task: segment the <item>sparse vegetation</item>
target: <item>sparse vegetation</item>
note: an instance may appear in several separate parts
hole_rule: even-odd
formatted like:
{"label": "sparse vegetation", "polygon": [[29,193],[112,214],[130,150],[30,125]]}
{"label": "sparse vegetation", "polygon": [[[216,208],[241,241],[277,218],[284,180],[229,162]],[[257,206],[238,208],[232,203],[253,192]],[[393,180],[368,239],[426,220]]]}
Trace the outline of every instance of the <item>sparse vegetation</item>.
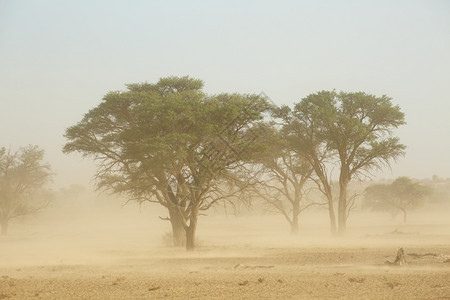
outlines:
{"label": "sparse vegetation", "polygon": [[375,211],[382,211],[389,212],[394,218],[400,211],[403,215],[403,222],[406,223],[407,219],[407,211],[412,210],[424,205],[426,198],[432,194],[432,189],[429,187],[414,181],[407,177],[399,177],[390,184],[375,184],[368,187],[365,192],[364,206]]}
{"label": "sparse vegetation", "polygon": [[12,152],[4,148],[0,148],[0,216],[1,234],[6,235],[8,230],[9,220],[34,213],[48,206],[51,198],[51,194],[43,189],[44,185],[50,181],[51,175],[50,166],[43,162],[44,151],[35,146],[30,146],[22,148],[16,152]]}
{"label": "sparse vegetation", "polygon": [[[252,95],[224,94],[209,96],[202,92],[203,82],[187,77],[167,77],[154,84],[128,84],[126,92],[111,92],[76,125],[68,128],[65,135],[68,141],[64,148],[65,153],[77,151],[93,158],[100,164],[96,176],[98,188],[128,195],[129,200],[154,202],[166,207],[169,216],[162,218],[171,221],[174,245],[186,244],[188,250],[195,249],[195,235],[200,211],[207,210],[218,202],[233,198],[251,186],[253,193],[284,215],[294,233],[298,232],[298,218],[301,211],[317,203],[306,200],[305,184],[311,179],[326,197],[332,232],[344,233],[349,212],[354,206],[354,196],[348,193],[349,184],[353,179],[368,175],[372,169],[379,169],[404,154],[404,147],[391,131],[404,123],[404,115],[398,106],[393,106],[388,96],[377,97],[363,93],[321,92],[307,96],[291,109],[285,106],[279,109],[272,107],[263,97]],[[336,222],[330,165],[339,166],[338,228]],[[270,110],[281,123],[265,122],[262,115]]]}
{"label": "sparse vegetation", "polygon": [[96,176],[98,187],[107,189],[113,192],[126,194],[133,200],[140,202],[147,201],[157,203],[167,208],[173,232],[175,246],[182,244],[184,234],[187,250],[195,249],[195,234],[197,227],[199,212],[210,209],[214,204],[235,195],[242,188],[223,184],[236,179],[231,171],[237,168],[262,148],[258,133],[263,126],[263,113],[271,107],[262,97],[253,95],[223,94],[215,96],[207,96],[202,92],[203,82],[187,77],[162,78],[157,84],[129,84],[127,92],[111,92],[105,96],[103,102],[93,109],[76,125],[68,128],[65,135],[68,141],[64,148],[65,153],[77,151],[92,157],[100,164]]}
{"label": "sparse vegetation", "polygon": [[355,93],[350,93],[330,91],[322,91],[304,98],[291,109],[285,106],[280,109],[279,115],[284,121],[284,129],[292,142],[298,154],[304,157],[314,169],[317,178],[316,183],[328,200],[332,233],[336,231],[335,217],[331,187],[331,174],[327,169],[330,164],[338,167],[339,196],[338,201],[338,232],[342,234],[346,231],[347,218],[354,204],[354,197],[348,194],[348,186],[353,179],[370,175],[371,170],[387,166],[404,154],[405,146],[399,142],[399,138],[392,136],[392,130],[404,124],[404,116],[399,107],[392,104],[392,99],[385,95],[378,97],[361,92]]}
{"label": "sparse vegetation", "polygon": [[307,187],[307,183],[310,181],[313,170],[312,166],[301,156],[297,155],[283,135],[283,133],[273,127],[272,130],[267,131],[265,135],[265,141],[267,149],[258,157],[251,161],[255,164],[250,170],[250,176],[256,183],[252,185],[251,193],[253,193],[254,197],[262,199],[263,203],[267,205],[269,211],[273,211],[284,216],[290,226],[291,234],[296,235],[299,231],[299,216],[301,212],[318,203],[313,201],[307,196],[311,188]]}
{"label": "sparse vegetation", "polygon": [[0,0],[0,299],[396,299],[450,299],[450,43],[450,0],[414,1],[64,1]]}

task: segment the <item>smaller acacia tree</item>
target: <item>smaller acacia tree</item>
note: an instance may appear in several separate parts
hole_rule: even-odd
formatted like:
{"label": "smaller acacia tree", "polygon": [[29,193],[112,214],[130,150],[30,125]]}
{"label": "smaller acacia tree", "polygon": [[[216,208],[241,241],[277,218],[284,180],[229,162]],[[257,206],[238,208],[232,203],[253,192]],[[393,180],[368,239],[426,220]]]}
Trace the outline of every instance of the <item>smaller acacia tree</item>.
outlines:
{"label": "smaller acacia tree", "polygon": [[403,212],[403,222],[406,223],[407,217],[407,211],[417,208],[424,204],[426,197],[430,195],[432,191],[430,187],[426,186],[414,181],[407,177],[399,177],[392,183],[388,185],[386,184],[377,184],[369,186],[365,191],[364,206],[375,211],[380,211],[389,212],[394,218],[399,212]]}
{"label": "smaller acacia tree", "polygon": [[268,128],[264,137],[267,149],[257,158],[252,161],[256,164],[256,169],[251,177],[256,178],[257,184],[252,185],[254,194],[260,197],[270,210],[283,215],[289,224],[291,229],[291,234],[296,235],[299,230],[299,217],[300,213],[309,207],[318,203],[312,202],[307,199],[307,191],[306,186],[312,174],[313,169],[309,163],[302,157],[297,155],[283,135],[283,133],[273,128]]}
{"label": "smaller acacia tree", "polygon": [[[348,188],[351,181],[363,177],[370,177],[371,171],[388,166],[404,154],[406,146],[400,143],[399,137],[393,136],[393,131],[400,126],[405,124],[404,115],[399,106],[393,105],[391,98],[385,95],[379,97],[361,92],[352,93],[329,91],[323,91],[309,95],[296,104],[286,123],[286,128],[292,137],[298,139],[299,153],[304,153],[306,158],[310,159],[322,186],[326,183],[320,174],[324,172],[322,156],[318,157],[317,153],[328,153],[325,157],[338,166],[339,195],[338,200],[338,234],[345,234],[347,219],[351,210],[354,197],[348,195]],[[330,218],[333,219],[331,208],[330,204]]]}
{"label": "smaller acacia tree", "polygon": [[[313,171],[310,178],[316,185],[320,192],[325,196],[327,203],[330,222],[330,230],[332,234],[336,234],[337,230],[336,217],[334,205],[333,184],[331,176],[331,172],[335,153],[323,137],[324,127],[319,121],[329,109],[322,108],[320,105],[312,105],[310,101],[303,100],[292,109],[286,106],[281,107],[277,112],[277,117],[281,118],[283,122],[282,130],[291,148],[299,158],[306,162],[312,167]],[[328,92],[324,92],[326,98],[330,96]]]}
{"label": "smaller acacia tree", "polygon": [[42,188],[51,178],[51,173],[49,165],[43,163],[44,150],[40,150],[37,146],[30,146],[22,148],[18,151],[13,153],[4,148],[0,148],[0,215],[1,235],[7,235],[9,221],[14,218],[34,213],[48,206],[49,202],[49,198],[45,195]]}

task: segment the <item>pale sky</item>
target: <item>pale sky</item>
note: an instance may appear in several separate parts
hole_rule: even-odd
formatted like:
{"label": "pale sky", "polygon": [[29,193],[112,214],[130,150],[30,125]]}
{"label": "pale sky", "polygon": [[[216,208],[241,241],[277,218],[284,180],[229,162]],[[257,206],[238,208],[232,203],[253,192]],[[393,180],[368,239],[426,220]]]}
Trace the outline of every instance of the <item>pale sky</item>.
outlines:
{"label": "pale sky", "polygon": [[66,128],[78,122],[87,111],[99,104],[103,95],[112,90],[124,90],[124,83],[155,82],[161,77],[188,75],[204,80],[207,93],[229,92],[258,93],[264,91],[275,103],[290,105],[311,93],[324,90],[362,91],[377,95],[387,94],[405,111],[407,124],[396,132],[407,148],[407,155],[389,169],[375,175],[392,179],[398,176],[425,178],[435,175],[450,179],[450,0],[365,1],[155,1],[45,1],[0,0],[0,146],[16,148],[30,144],[37,144],[46,151],[46,158],[56,174],[54,182],[55,187],[77,183],[88,184],[94,172],[93,162],[75,154],[65,155],[60,152],[65,141],[63,135]]}

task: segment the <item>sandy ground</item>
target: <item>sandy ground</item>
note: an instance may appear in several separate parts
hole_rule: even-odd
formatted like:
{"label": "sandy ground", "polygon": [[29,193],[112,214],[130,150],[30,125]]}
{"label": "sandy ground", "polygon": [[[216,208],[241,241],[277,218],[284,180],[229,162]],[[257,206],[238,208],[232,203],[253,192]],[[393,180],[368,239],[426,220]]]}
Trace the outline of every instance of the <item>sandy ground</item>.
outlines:
{"label": "sandy ground", "polygon": [[[296,237],[290,237],[283,222],[277,217],[262,218],[205,218],[199,229],[199,248],[194,252],[188,253],[183,249],[163,246],[160,230],[149,235],[144,221],[135,220],[135,224],[125,228],[120,224],[115,227],[110,223],[68,227],[59,230],[52,225],[52,234],[44,234],[48,229],[36,227],[36,233],[26,234],[25,228],[17,228],[16,233],[0,239],[0,299],[158,299],[162,298],[195,299],[326,299],[330,298],[353,299],[450,299],[450,261],[450,226],[437,224],[401,226],[384,226],[369,224],[351,227],[346,238],[331,238],[324,226],[322,234],[315,232],[313,222],[308,225],[307,231]],[[408,266],[398,267],[384,265],[385,260],[394,261],[398,247],[404,247],[406,254],[437,254],[416,258],[406,255]]]}
{"label": "sandy ground", "polygon": [[[33,298],[52,299],[134,299],[157,298],[205,298],[236,299],[240,298],[259,299],[263,298],[282,299],[290,298],[305,299],[313,298],[376,299],[450,299],[450,264],[444,262],[446,258],[428,256],[416,259],[408,257],[408,267],[392,267],[382,264],[386,260],[394,260],[396,248],[311,248],[307,249],[295,248],[259,248],[231,249],[234,251],[243,251],[245,255],[229,255],[230,249],[203,248],[190,255],[175,249],[158,249],[160,254],[165,252],[171,256],[155,258],[156,253],[152,253],[151,258],[146,258],[146,253],[116,253],[116,260],[107,264],[63,264],[17,267],[4,267],[0,269],[0,299],[10,298],[15,299]],[[450,253],[450,247],[407,248],[407,253]]]}

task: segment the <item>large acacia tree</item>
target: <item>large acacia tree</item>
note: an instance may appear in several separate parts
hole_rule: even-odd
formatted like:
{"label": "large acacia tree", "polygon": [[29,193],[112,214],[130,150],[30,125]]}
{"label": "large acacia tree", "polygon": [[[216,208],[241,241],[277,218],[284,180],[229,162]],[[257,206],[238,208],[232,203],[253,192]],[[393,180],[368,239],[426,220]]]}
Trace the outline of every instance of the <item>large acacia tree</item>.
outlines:
{"label": "large acacia tree", "polygon": [[155,84],[129,84],[126,92],[112,92],[106,95],[101,103],[89,112],[85,116],[77,125],[68,128],[65,135],[68,141],[64,148],[64,152],[80,151],[84,156],[91,156],[98,162],[97,181],[99,188],[105,188],[117,193],[125,193],[133,200],[155,202],[167,208],[173,231],[175,245],[182,245],[185,239],[187,249],[192,250],[195,246],[195,235],[199,211],[208,209],[217,202],[235,194],[237,190],[228,191],[223,188],[226,182],[234,179],[231,170],[236,168],[261,148],[257,132],[265,111],[269,108],[268,103],[257,95],[224,94],[209,96],[202,92],[203,82],[187,77],[170,77],[162,79]]}
{"label": "large acacia tree", "polygon": [[10,220],[15,218],[34,213],[48,206],[51,197],[43,190],[43,186],[50,181],[52,175],[49,165],[43,162],[44,151],[35,146],[22,147],[19,151],[13,152],[4,148],[0,148],[0,216],[1,234],[6,236],[8,229],[8,225]]}
{"label": "large acacia tree", "polygon": [[[389,166],[391,162],[404,154],[405,146],[401,144],[398,137],[393,136],[393,130],[404,123],[404,115],[398,106],[393,105],[390,97],[384,95],[379,97],[361,92],[352,93],[324,91],[309,95],[296,104],[291,114],[287,128],[294,138],[299,138],[299,152],[304,152],[306,157],[312,161],[317,176],[321,178],[321,159],[325,158],[338,166],[339,197],[338,202],[338,233],[344,233],[351,203],[348,193],[348,186],[351,180],[360,176],[370,176],[370,172],[374,169],[380,169],[384,166]],[[327,154],[325,156],[317,155],[317,153]],[[308,142],[301,145],[304,140]],[[321,186],[326,189],[326,184]],[[326,182],[321,179],[322,184]]]}

